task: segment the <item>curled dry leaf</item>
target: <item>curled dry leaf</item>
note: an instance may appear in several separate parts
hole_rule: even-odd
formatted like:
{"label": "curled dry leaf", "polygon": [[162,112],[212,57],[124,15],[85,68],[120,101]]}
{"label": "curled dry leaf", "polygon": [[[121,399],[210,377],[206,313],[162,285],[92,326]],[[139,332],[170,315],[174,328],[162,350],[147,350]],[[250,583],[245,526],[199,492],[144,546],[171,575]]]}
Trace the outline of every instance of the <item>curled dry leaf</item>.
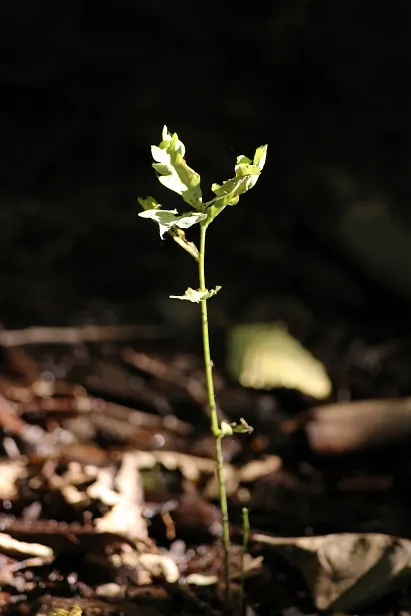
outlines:
{"label": "curled dry leaf", "polygon": [[408,585],[411,578],[411,541],[383,534],[363,534],[343,533],[322,536],[287,538],[281,538],[258,534],[252,535],[252,541],[268,545],[281,554],[302,573],[318,610],[351,611],[369,603],[403,585]]}
{"label": "curled dry leaf", "polygon": [[142,515],[143,495],[143,490],[139,470],[134,453],[127,452],[122,455],[120,468],[115,481],[115,487],[119,493],[120,499],[104,517],[96,520],[95,525],[97,532],[110,532],[122,534],[131,540],[144,539],[148,537],[147,525]]}
{"label": "curled dry leaf", "polygon": [[[161,553],[153,546],[146,545],[142,551],[124,543],[118,543],[112,552],[103,556],[101,552],[89,553],[86,558],[89,565],[93,567],[101,567],[105,569],[111,568],[115,571],[119,572],[120,577],[115,576],[115,583],[118,583],[124,573],[127,573],[134,585],[141,586],[146,586],[151,584],[155,580],[163,580],[170,583],[174,583],[178,581],[180,574],[178,566],[172,558],[165,553]],[[108,591],[115,590],[113,588]]]}
{"label": "curled dry leaf", "polygon": [[192,573],[184,578],[184,583],[189,585],[200,586],[208,586],[216,584],[218,581],[218,577],[215,575],[206,575],[199,573]]}
{"label": "curled dry leaf", "polygon": [[129,542],[133,544],[128,538],[123,535],[112,531],[108,533],[96,533],[93,526],[74,523],[68,524],[64,522],[56,522],[52,520],[31,520],[30,522],[20,519],[11,518],[4,521],[8,533],[14,538],[21,542],[25,541],[30,545],[35,542],[50,546],[55,552],[64,553],[74,553],[79,551],[88,552],[98,549],[120,542]]}
{"label": "curled dry leaf", "polygon": [[0,549],[2,552],[11,553],[15,555],[32,556],[37,556],[46,559],[51,559],[53,556],[53,551],[50,547],[37,543],[29,543],[17,540],[13,538],[8,534],[0,533]]}
{"label": "curled dry leaf", "polygon": [[95,593],[97,597],[110,598],[120,597],[125,593],[119,584],[112,582],[108,583],[102,584],[95,588]]}
{"label": "curled dry leaf", "polygon": [[259,460],[252,460],[239,469],[239,478],[240,482],[249,483],[253,482],[263,477],[277,472],[282,466],[282,460],[278,456],[272,455],[268,455]]}
{"label": "curled dry leaf", "polygon": [[2,460],[0,463],[0,500],[14,500],[18,495],[16,484],[17,480],[27,477],[27,470],[25,462],[21,459],[17,460]]}
{"label": "curled dry leaf", "polygon": [[146,553],[139,555],[139,564],[148,572],[149,572],[152,578],[163,579],[170,583],[174,583],[178,581],[179,577],[179,570],[175,562],[168,556],[163,554]]}

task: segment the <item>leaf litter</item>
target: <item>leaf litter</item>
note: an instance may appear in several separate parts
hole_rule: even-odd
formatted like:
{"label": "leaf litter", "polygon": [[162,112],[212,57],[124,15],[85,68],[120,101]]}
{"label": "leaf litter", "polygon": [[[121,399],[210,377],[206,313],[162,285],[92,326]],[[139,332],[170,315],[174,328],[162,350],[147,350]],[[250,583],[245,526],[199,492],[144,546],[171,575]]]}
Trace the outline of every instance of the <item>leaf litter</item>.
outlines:
{"label": "leaf litter", "polygon": [[[38,615],[78,607],[85,614],[223,614],[221,529],[212,442],[208,435],[208,414],[200,353],[174,351],[166,332],[145,332],[140,328],[34,328],[0,334],[0,601],[2,615]],[[382,369],[392,378],[398,361],[395,342],[384,354],[369,345],[362,353],[347,346],[347,372],[341,380],[340,357],[326,365],[334,391],[322,405],[297,389],[248,389],[236,383],[231,374],[216,370],[217,399],[229,422],[244,418],[254,426],[253,434],[224,438],[225,473],[229,497],[233,544],[231,557],[233,592],[238,593],[241,574],[241,508],[249,507],[251,524],[249,552],[245,561],[246,606],[249,613],[313,614],[325,610],[337,612],[387,613],[387,601],[397,606],[391,613],[411,610],[411,530],[409,522],[409,400],[406,389],[391,389],[389,398],[377,389]],[[352,401],[340,397],[349,384]]]}

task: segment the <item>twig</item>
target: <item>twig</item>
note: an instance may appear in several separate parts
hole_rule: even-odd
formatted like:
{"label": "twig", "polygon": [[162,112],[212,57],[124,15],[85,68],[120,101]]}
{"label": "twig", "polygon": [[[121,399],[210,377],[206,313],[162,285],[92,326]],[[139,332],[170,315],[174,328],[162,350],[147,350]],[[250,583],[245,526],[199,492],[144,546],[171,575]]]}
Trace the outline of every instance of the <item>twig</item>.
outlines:
{"label": "twig", "polygon": [[31,327],[26,329],[16,330],[0,330],[0,346],[7,347],[12,347],[36,344],[76,344],[86,342],[93,342],[129,339],[133,337],[146,340],[153,340],[162,339],[168,336],[166,331],[159,327],[151,325],[87,325],[76,327]]}

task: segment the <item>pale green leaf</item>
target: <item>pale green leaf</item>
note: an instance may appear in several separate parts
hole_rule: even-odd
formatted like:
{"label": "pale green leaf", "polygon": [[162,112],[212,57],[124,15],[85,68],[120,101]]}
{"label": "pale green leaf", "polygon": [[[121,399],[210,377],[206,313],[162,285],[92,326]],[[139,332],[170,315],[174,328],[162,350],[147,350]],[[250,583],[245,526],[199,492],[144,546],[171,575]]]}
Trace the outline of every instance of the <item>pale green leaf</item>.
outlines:
{"label": "pale green leaf", "polygon": [[178,138],[177,134],[170,135],[166,126],[164,126],[162,136],[162,141],[159,146],[152,146],[151,150],[154,161],[153,167],[157,173],[159,181],[166,187],[182,196],[184,200],[198,211],[202,211],[202,194],[200,184],[200,175],[188,166],[185,160],[185,146]]}
{"label": "pale green leaf", "polygon": [[139,213],[139,217],[152,219],[154,221],[159,225],[160,237],[163,239],[165,233],[175,227],[182,229],[186,229],[206,218],[206,214],[192,212],[188,212],[178,216],[177,210],[165,210],[154,208],[155,209],[146,210]]}
{"label": "pale green leaf", "polygon": [[242,178],[248,176],[258,176],[261,172],[260,168],[256,165],[252,165],[244,163],[243,163],[239,165],[236,165],[235,172],[236,170],[236,178]]}
{"label": "pale green leaf", "polygon": [[235,177],[223,183],[222,185],[214,183],[212,189],[216,196],[215,198],[206,204],[208,217],[207,220],[208,225],[228,204],[232,206],[237,204],[240,196],[252,188],[256,183],[264,165],[267,150],[267,146],[261,146],[256,150],[253,163],[250,159],[243,155],[237,157],[235,168]]}
{"label": "pale green leaf", "polygon": [[253,164],[253,161],[246,156],[244,155],[238,155],[236,161],[236,165],[245,164]]}
{"label": "pale green leaf", "polygon": [[254,428],[247,423],[243,418],[240,418],[240,422],[238,424],[236,423],[232,423],[231,425],[233,432],[234,433],[247,434],[245,433],[250,434],[253,432]]}
{"label": "pale green leaf", "polygon": [[262,170],[264,166],[266,161],[267,151],[268,146],[264,145],[257,148],[254,156],[253,163],[255,165],[256,165]]}
{"label": "pale green leaf", "polygon": [[148,197],[144,199],[139,197],[138,199],[138,203],[142,206],[144,210],[159,209],[161,208],[161,205],[157,202],[155,198],[148,196]]}
{"label": "pale green leaf", "polygon": [[171,295],[170,298],[182,300],[190,301],[194,303],[198,303],[213,296],[217,294],[217,292],[222,288],[218,284],[215,289],[202,291],[193,289],[189,287],[185,292],[185,294],[181,296]]}
{"label": "pale green leaf", "polygon": [[233,428],[230,424],[223,420],[221,423],[220,427],[223,438],[224,437],[233,435]]}
{"label": "pale green leaf", "polygon": [[277,387],[296,389],[318,399],[327,398],[331,393],[332,388],[330,380],[324,367],[319,361],[279,324],[268,323],[250,323],[252,324],[235,326],[229,333],[227,366],[232,375],[245,387],[257,389],[269,389]]}

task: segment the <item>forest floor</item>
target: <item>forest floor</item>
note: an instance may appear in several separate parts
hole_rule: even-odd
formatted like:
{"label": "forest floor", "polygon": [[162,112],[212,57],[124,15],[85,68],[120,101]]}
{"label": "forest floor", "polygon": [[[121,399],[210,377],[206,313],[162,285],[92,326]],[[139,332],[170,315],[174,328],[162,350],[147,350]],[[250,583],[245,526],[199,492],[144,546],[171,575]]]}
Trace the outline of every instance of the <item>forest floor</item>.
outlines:
{"label": "forest floor", "polygon": [[[45,616],[55,609],[79,606],[85,615],[224,614],[223,554],[220,539],[221,527],[201,351],[197,344],[184,344],[154,326],[117,326],[44,328],[0,332],[0,611],[3,616]],[[313,351],[322,358],[334,387],[332,395],[320,402],[298,391],[280,388],[264,391],[244,388],[227,375],[218,347],[215,372],[218,407],[231,422],[243,417],[254,429],[252,434],[223,439],[232,541],[231,565],[233,605],[238,604],[241,574],[245,575],[245,614],[294,616],[319,613],[406,614],[411,612],[411,459],[408,452],[411,439],[411,341],[407,339],[376,341],[352,339],[345,331],[337,344],[332,335],[310,343]],[[251,525],[247,556],[242,560],[242,508],[248,507]]]}

